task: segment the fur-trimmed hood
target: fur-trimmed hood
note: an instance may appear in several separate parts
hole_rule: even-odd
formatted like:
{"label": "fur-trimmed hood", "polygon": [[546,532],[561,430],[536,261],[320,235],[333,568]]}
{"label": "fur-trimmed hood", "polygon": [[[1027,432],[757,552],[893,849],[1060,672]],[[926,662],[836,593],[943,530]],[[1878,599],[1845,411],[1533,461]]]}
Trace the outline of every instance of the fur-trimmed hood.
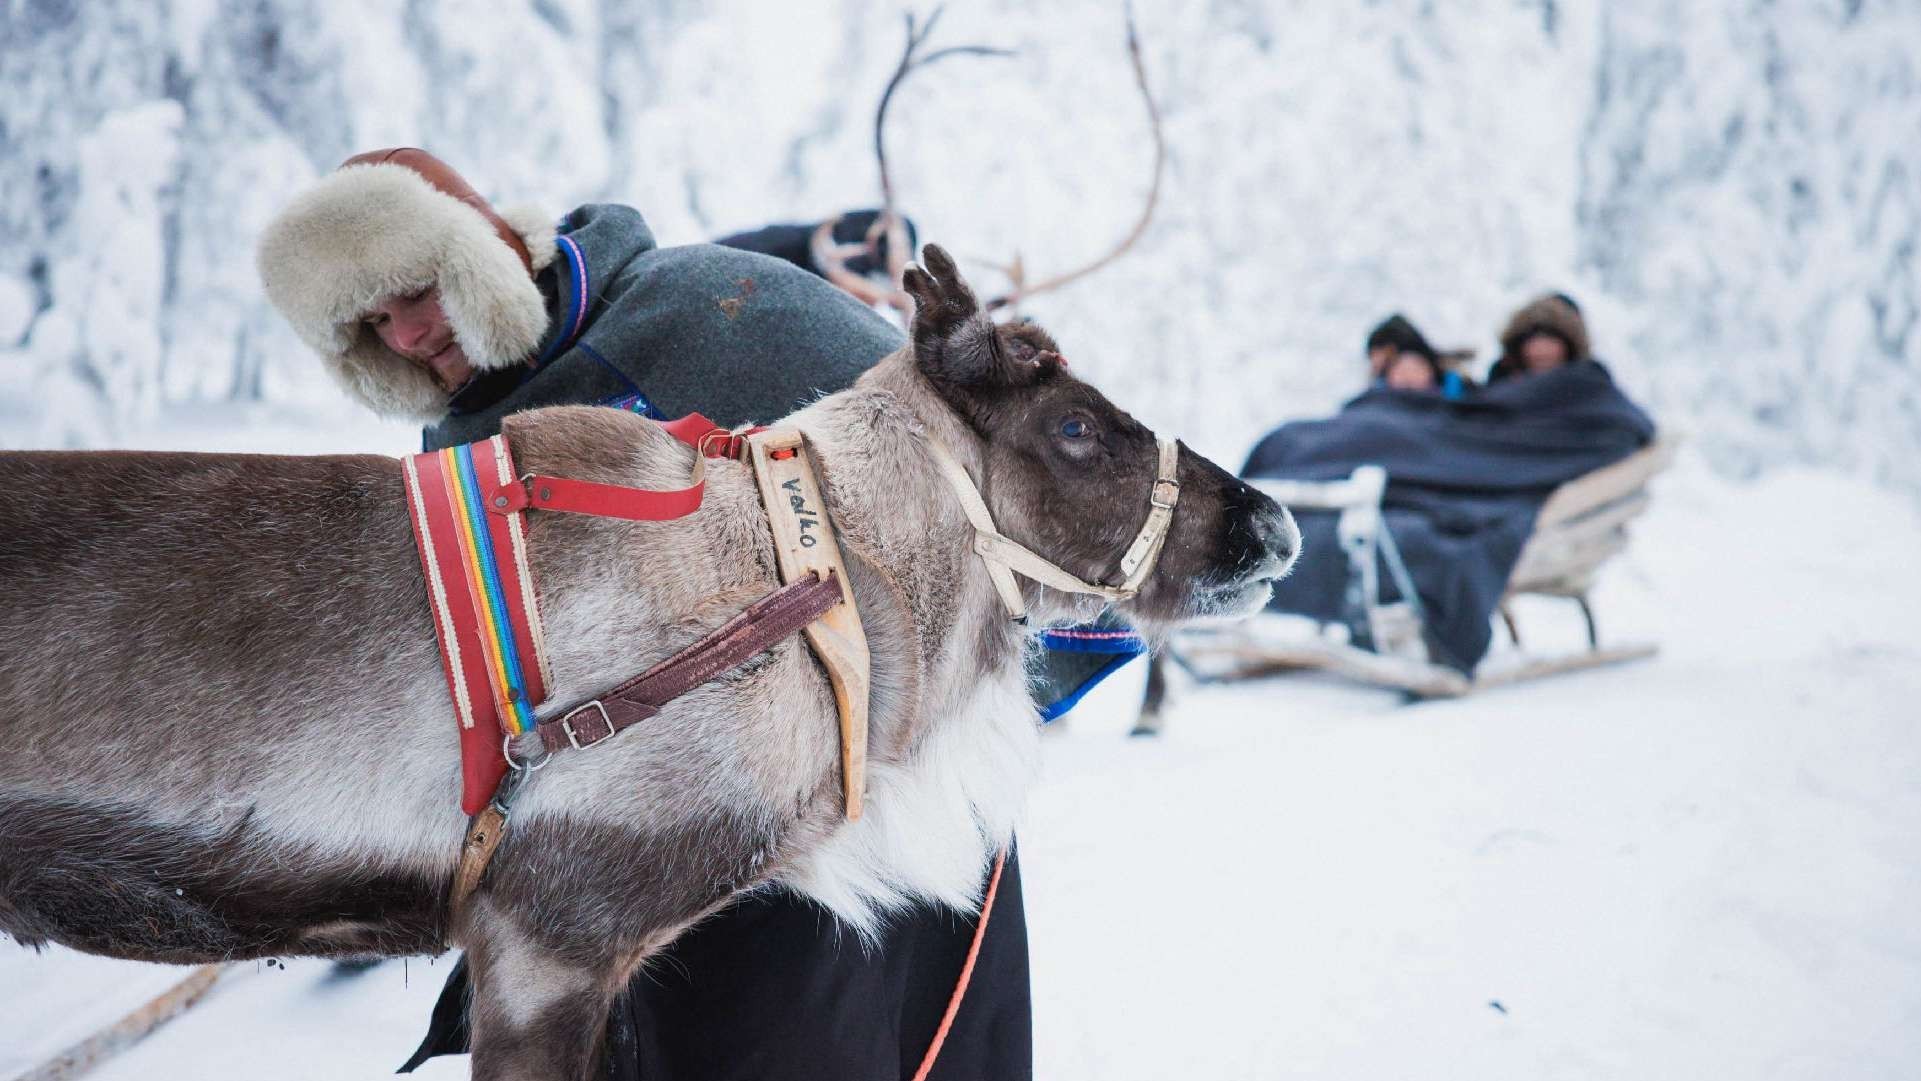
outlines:
{"label": "fur-trimmed hood", "polygon": [[495,370],[523,362],[539,343],[550,319],[533,275],[554,259],[554,219],[538,211],[518,208],[498,215],[456,173],[423,151],[409,149],[360,155],[300,194],[269,223],[258,244],[257,265],[268,297],[347,393],[378,413],[431,422],[447,414],[448,396],[422,367],[386,347],[362,319],[384,298],[407,295],[435,285],[455,338],[476,370]]}
{"label": "fur-trimmed hood", "polygon": [[1425,357],[1438,368],[1440,354],[1417,328],[1402,314],[1397,312],[1392,314],[1371,330],[1365,342],[1365,349],[1370,352],[1378,346],[1386,346],[1398,352],[1412,352]]}
{"label": "fur-trimmed hood", "polygon": [[1568,345],[1571,361],[1591,360],[1592,352],[1588,332],[1578,307],[1564,294],[1554,293],[1535,298],[1513,313],[1500,335],[1502,360],[1518,357],[1522,341],[1534,334],[1544,332],[1560,338]]}

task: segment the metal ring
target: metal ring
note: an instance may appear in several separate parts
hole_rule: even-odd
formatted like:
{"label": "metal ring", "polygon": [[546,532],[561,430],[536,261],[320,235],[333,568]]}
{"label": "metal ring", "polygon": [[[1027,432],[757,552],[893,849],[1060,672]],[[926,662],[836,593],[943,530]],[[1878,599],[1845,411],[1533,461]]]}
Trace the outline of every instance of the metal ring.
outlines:
{"label": "metal ring", "polygon": [[530,775],[546,767],[552,760],[552,754],[541,757],[536,764],[529,766],[523,765],[516,761],[510,750],[511,742],[514,737],[510,734],[505,734],[502,741],[502,750],[503,756],[510,769]]}

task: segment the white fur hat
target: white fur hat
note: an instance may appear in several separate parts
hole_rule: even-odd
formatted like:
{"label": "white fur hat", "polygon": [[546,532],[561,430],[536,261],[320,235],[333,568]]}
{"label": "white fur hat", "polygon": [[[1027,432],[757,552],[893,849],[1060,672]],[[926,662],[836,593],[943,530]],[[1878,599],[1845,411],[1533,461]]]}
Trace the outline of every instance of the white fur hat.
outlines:
{"label": "white fur hat", "polygon": [[358,155],[296,197],[264,230],[257,251],[257,265],[269,298],[345,391],[378,413],[434,422],[446,414],[448,396],[422,367],[386,347],[363,319],[383,299],[411,294],[436,284],[454,337],[476,370],[497,370],[526,360],[549,326],[544,302],[532,275],[554,259],[554,219],[536,211],[514,210],[498,215],[453,170],[423,151],[409,148]]}

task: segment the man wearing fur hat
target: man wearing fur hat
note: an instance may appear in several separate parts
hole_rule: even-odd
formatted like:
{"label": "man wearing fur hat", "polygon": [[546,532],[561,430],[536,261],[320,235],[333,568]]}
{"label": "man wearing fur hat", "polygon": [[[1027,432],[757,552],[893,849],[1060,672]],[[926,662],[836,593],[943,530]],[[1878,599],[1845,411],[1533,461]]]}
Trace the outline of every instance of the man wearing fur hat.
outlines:
{"label": "man wearing fur hat", "polygon": [[662,416],[699,411],[725,426],[783,415],[820,392],[840,389],[901,343],[898,330],[817,278],[772,260],[709,245],[659,249],[639,212],[617,204],[579,206],[556,227],[546,215],[519,209],[498,213],[446,164],[418,149],[359,154],[296,198],[267,229],[259,248],[259,266],[268,296],[349,394],[379,413],[423,421],[429,448],[491,436],[504,414],[543,405],[607,402],[638,395]]}
{"label": "man wearing fur hat", "polygon": [[1566,293],[1551,293],[1534,298],[1513,313],[1500,335],[1501,355],[1489,373],[1489,382],[1514,376],[1539,374],[1571,364],[1592,360],[1587,328],[1579,306]]}
{"label": "man wearing fur hat", "polygon": [[[559,221],[524,211],[498,212],[446,164],[419,149],[360,154],[295,198],[263,234],[257,260],[268,295],[347,393],[377,412],[422,421],[427,450],[478,440],[496,433],[504,415],[542,405],[607,403],[666,418],[699,411],[723,426],[780,418],[822,393],[840,390],[905,340],[890,323],[812,274],[773,257],[711,245],[659,249],[638,211],[619,205],[582,205]],[[781,892],[747,897],[683,936],[615,1001],[601,1060],[607,1079],[879,1077],[911,1073],[936,1031],[973,937],[971,922],[928,907],[900,914],[878,949],[866,950],[811,904]],[[1026,934],[1016,862],[1009,857],[966,997],[942,1048],[935,1077],[1026,1078],[1033,1074]],[[437,1005],[430,1033],[410,1064],[466,1049],[464,960]]]}

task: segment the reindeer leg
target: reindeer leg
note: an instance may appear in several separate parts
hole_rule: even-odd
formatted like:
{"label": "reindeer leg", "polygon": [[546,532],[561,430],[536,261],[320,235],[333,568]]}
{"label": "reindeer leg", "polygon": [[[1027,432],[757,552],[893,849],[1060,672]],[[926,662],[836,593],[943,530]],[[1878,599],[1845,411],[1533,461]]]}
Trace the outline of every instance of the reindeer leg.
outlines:
{"label": "reindeer leg", "polygon": [[1129,735],[1138,736],[1155,736],[1160,734],[1164,725],[1164,713],[1168,688],[1166,657],[1158,651],[1150,655],[1147,681],[1140,713]]}
{"label": "reindeer leg", "polygon": [[611,955],[603,965],[586,965],[540,944],[521,927],[516,916],[481,898],[471,914],[466,940],[474,994],[469,1008],[473,1077],[477,1081],[586,1081],[592,1076],[610,1005],[627,972]]}
{"label": "reindeer leg", "polygon": [[[503,841],[453,937],[467,949],[475,994],[469,1009],[474,1078],[483,1081],[584,1081],[593,1075],[611,1003],[643,961],[739,892],[754,888],[774,873],[780,837],[768,811],[746,810],[754,795],[747,790],[716,794],[717,806],[698,807],[693,780],[678,799],[683,820],[670,827],[642,828],[647,809],[621,805],[619,795],[589,788],[593,775],[570,776],[577,798],[608,816],[628,811],[627,825],[596,821],[590,815],[542,817],[519,804],[523,821]],[[819,787],[817,819],[839,821],[838,787],[829,776]],[[617,785],[632,782],[608,772]]]}

